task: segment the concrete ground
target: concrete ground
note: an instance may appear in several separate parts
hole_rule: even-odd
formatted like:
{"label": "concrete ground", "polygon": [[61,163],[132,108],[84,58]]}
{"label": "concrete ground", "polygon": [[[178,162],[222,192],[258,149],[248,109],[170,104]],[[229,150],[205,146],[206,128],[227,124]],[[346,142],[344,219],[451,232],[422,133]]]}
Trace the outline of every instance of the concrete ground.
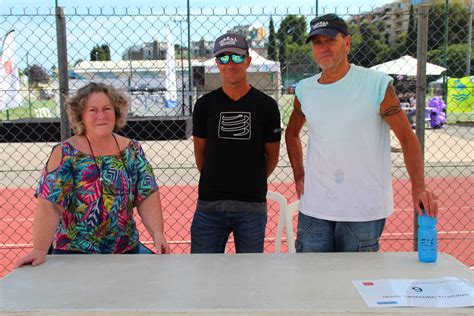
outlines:
{"label": "concrete ground", "polygon": [[[449,125],[442,129],[425,131],[425,172],[427,177],[472,176],[474,169],[474,126]],[[48,159],[53,143],[0,143],[0,188],[24,188],[33,187],[39,178],[40,172]],[[159,183],[166,185],[197,185],[199,176],[194,164],[194,160],[192,139],[185,140],[169,141],[146,141],[141,143],[147,156],[154,168]],[[292,173],[288,158],[284,141],[282,140],[279,163],[275,171],[270,178],[270,182],[288,182],[292,177]],[[395,178],[406,178],[407,174],[404,165],[402,152],[392,152],[392,172]],[[398,141],[392,136],[392,147],[400,148]],[[307,142],[306,130],[302,130],[303,144]]]}

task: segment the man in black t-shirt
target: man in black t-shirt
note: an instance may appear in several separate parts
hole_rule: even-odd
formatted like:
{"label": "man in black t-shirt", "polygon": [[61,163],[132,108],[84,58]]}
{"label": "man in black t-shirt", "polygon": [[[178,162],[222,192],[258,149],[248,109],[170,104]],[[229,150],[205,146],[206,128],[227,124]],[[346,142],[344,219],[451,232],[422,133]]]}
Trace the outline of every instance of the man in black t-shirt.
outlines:
{"label": "man in black t-shirt", "polygon": [[242,36],[232,33],[226,33],[215,40],[214,53],[223,84],[222,87],[203,96],[196,102],[193,114],[193,136],[196,164],[200,173],[199,196],[191,230],[191,253],[224,253],[229,234],[233,232],[237,253],[250,253],[263,252],[267,211],[266,203],[267,179],[277,165],[279,153],[279,144],[281,136],[280,116],[277,104],[272,98],[249,85],[247,79],[247,69],[251,62],[247,43]]}

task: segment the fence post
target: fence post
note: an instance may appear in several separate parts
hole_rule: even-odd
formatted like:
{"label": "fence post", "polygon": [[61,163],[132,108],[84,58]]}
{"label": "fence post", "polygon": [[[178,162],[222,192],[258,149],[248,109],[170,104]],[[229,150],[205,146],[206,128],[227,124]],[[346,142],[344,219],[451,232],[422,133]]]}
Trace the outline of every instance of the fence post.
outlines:
{"label": "fence post", "polygon": [[60,118],[61,136],[61,140],[65,140],[71,136],[71,132],[65,108],[66,97],[69,95],[68,76],[67,48],[66,29],[66,24],[64,12],[64,8],[56,6],[56,25],[57,37],[58,59],[58,74],[59,82],[60,104]]}
{"label": "fence post", "polygon": [[[449,0],[445,0],[445,4],[444,6],[445,10],[444,15],[444,32],[443,37],[444,41],[443,50],[443,67],[447,69],[448,69],[448,42],[449,20]],[[448,93],[447,72],[446,70],[443,74],[443,88],[445,92],[443,95],[444,102],[447,104],[448,103],[447,99]]]}
{"label": "fence post", "polygon": [[[416,134],[420,143],[422,154],[424,164],[425,143],[424,145],[425,133],[425,114],[426,82],[426,73],[428,30],[428,6],[422,5],[418,7],[418,19],[417,42],[417,69],[416,92]],[[417,219],[417,213],[414,211],[414,250],[417,251],[417,232],[418,228]]]}
{"label": "fence post", "polygon": [[191,27],[190,14],[190,0],[187,0],[187,22],[188,30],[187,28],[188,42],[188,55],[187,53],[188,61],[188,76],[189,106],[189,114],[192,115],[193,101],[193,71],[191,61],[191,33],[190,35],[191,30],[190,25]]}
{"label": "fence post", "polygon": [[471,63],[471,55],[472,47],[471,49],[472,43],[472,21],[473,17],[472,4],[472,0],[469,0],[469,4],[468,9],[469,7],[468,20],[468,34],[466,58],[466,75],[468,76],[470,75]]}

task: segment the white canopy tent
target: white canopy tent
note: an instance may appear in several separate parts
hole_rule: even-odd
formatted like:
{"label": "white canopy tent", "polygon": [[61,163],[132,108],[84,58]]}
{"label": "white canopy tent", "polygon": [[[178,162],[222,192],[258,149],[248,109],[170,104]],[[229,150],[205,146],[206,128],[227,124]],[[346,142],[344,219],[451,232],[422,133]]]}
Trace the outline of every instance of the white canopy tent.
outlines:
{"label": "white canopy tent", "polygon": [[[371,69],[377,70],[383,72],[387,74],[393,74],[411,76],[417,76],[417,59],[407,55],[406,55],[397,59],[390,61],[371,67]],[[446,70],[446,68],[427,62],[426,65],[426,75],[439,75]]]}

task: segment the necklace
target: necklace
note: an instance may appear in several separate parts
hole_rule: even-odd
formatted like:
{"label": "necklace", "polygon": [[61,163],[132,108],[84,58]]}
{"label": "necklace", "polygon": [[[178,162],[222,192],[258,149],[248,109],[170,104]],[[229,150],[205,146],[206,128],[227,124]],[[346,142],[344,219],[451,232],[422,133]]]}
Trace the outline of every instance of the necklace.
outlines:
{"label": "necklace", "polygon": [[[85,136],[88,144],[93,158],[94,159],[94,163],[99,174],[99,179],[102,184],[103,181],[103,174],[101,168],[100,168],[93,150],[89,139],[86,134]],[[129,176],[123,155],[117,140],[114,134],[112,134],[120,154],[120,159],[124,168],[127,177],[127,181],[130,185],[130,180]]]}

